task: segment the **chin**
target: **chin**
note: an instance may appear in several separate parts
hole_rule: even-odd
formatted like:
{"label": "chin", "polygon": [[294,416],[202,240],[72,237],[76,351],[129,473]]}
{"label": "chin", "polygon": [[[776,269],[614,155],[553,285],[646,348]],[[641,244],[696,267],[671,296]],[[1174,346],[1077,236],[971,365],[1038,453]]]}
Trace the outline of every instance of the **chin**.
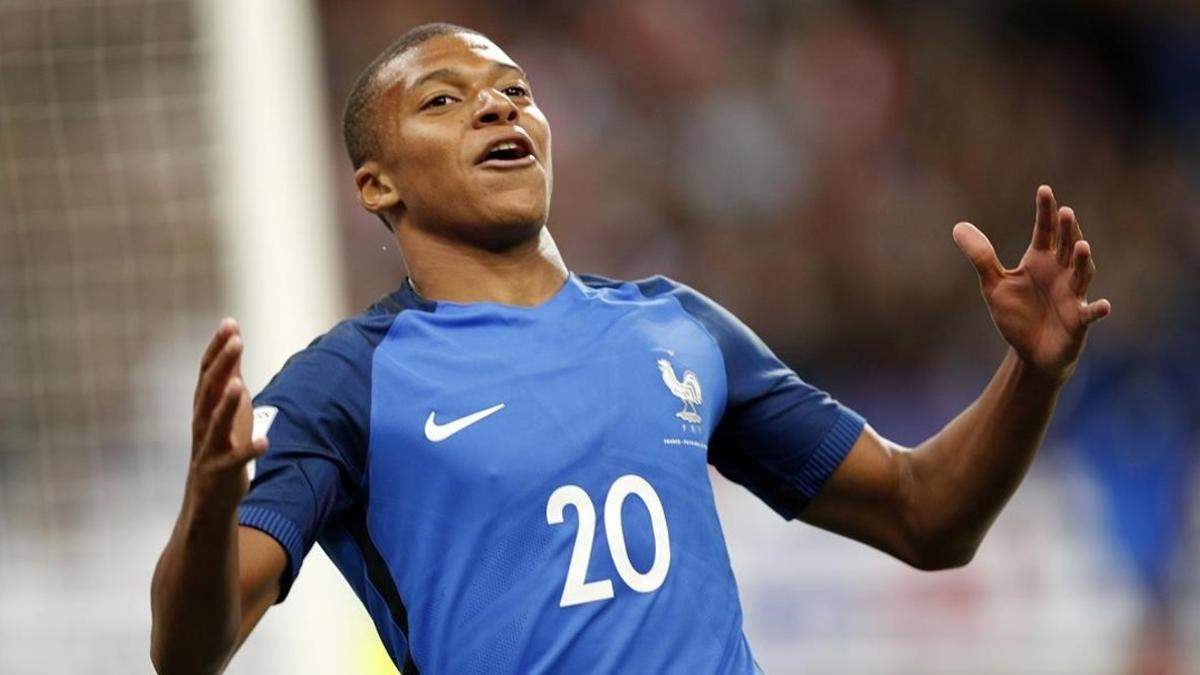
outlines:
{"label": "chin", "polygon": [[482,221],[475,235],[476,240],[482,247],[495,251],[507,249],[538,237],[546,221],[546,211],[542,209],[531,209],[527,207],[498,213]]}
{"label": "chin", "polygon": [[494,237],[507,241],[509,246],[529,236],[536,236],[548,219],[548,196],[543,189],[519,189],[506,191],[492,196],[483,206],[481,217],[476,221],[480,223],[480,234],[490,239]]}
{"label": "chin", "polygon": [[536,195],[528,195],[523,198],[509,199],[490,208],[488,216],[483,220],[487,222],[516,225],[522,223],[534,223],[540,227],[546,222],[548,209],[544,195],[538,194]]}

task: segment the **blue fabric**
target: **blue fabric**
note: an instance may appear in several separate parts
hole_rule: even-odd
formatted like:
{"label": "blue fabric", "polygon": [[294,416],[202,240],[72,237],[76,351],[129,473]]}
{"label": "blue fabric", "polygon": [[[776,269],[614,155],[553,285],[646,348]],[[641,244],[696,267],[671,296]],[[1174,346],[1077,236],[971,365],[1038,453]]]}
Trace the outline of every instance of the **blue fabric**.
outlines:
{"label": "blue fabric", "polygon": [[[345,322],[292,359],[254,402],[280,409],[268,433],[271,443],[241,510],[241,521],[276,537],[290,555],[280,600],[285,596],[309,547],[319,541],[367,607],[392,657],[408,673],[674,672],[753,673],[757,670],[742,631],[741,611],[706,467],[709,462],[789,518],[796,515],[831,475],[863,429],[861,418],[795,376],[743,324],[697,292],[662,277],[634,283],[573,275],[549,301],[537,308],[429,302],[406,286],[357,318]],[[591,597],[580,587],[610,589]]]}
{"label": "blue fabric", "polygon": [[866,424],[861,416],[832,399],[826,393],[803,382],[791,369],[784,365],[753,332],[724,308],[692,289],[662,276],[637,283],[648,296],[665,295],[675,298],[686,311],[704,325],[719,345],[725,363],[729,402],[711,441],[709,461],[726,477],[747,487],[785,518],[794,518],[821,488],[846,455]]}

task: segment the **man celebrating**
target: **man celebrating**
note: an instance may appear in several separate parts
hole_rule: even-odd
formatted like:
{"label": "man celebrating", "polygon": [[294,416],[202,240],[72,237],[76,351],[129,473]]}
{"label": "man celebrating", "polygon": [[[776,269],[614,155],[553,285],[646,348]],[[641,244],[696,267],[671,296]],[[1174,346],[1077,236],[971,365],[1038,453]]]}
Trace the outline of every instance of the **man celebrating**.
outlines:
{"label": "man celebrating", "polygon": [[[1110,313],[1108,301],[1085,301],[1095,267],[1072,210],[1057,207],[1049,187],[1038,188],[1033,240],[1017,269],[1004,269],[985,236],[966,222],[954,227],[953,238],[975,267],[994,322],[1011,349],[982,395],[936,435],[912,450],[880,438],[857,414],[800,380],[745,325],[701,294],[666,278],[621,282],[568,272],[545,225],[552,186],[551,134],[522,69],[488,38],[462,27],[434,23],[410,31],[369,65],[356,84],[345,113],[345,133],[361,204],[393,230],[411,275],[401,288],[296,354],[252,404],[238,369],[242,345],[235,322],[223,321],[202,360],[194,407],[192,458],[181,513],[154,575],[152,657],[160,672],[219,672],[271,604],[284,599],[309,548],[319,541],[368,609],[396,666],[409,673],[758,673],[745,637],[737,591],[714,506],[707,464],[749,489],[779,513],[862,541],[923,570],[965,565],[1030,466],[1060,389],[1078,359],[1089,324]],[[257,477],[249,484],[244,464],[257,457]]]}

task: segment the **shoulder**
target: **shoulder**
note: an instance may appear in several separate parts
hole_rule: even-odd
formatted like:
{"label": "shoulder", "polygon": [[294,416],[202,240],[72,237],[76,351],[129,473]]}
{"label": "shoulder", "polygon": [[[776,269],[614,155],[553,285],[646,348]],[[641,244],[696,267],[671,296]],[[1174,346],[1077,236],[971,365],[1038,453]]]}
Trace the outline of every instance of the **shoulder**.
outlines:
{"label": "shoulder", "polygon": [[684,284],[664,275],[659,275],[633,280],[616,279],[595,274],[585,273],[576,273],[577,278],[587,286],[596,289],[623,289],[635,290],[647,297],[655,297],[677,291],[684,290],[694,293],[696,292]]}
{"label": "shoulder", "polygon": [[348,365],[370,360],[374,350],[383,341],[397,318],[406,309],[393,301],[391,296],[385,296],[363,312],[343,320],[311,341],[307,347],[294,355],[284,367],[302,363],[308,364],[317,363],[335,368],[339,362]]}
{"label": "shoulder", "polygon": [[263,391],[264,396],[281,389],[303,391],[310,395],[322,398],[337,397],[346,393],[341,388],[345,385],[358,386],[369,380],[371,365],[375,350],[388,334],[397,317],[404,308],[389,301],[390,296],[382,299],[360,314],[344,319],[311,341],[307,347],[292,355]]}
{"label": "shoulder", "polygon": [[657,275],[635,280],[620,280],[592,274],[578,274],[577,277],[586,285],[594,289],[606,289],[621,290],[647,299],[672,298],[676,300],[691,314],[693,310],[720,309],[726,311],[714,301],[702,293],[684,283],[663,275]]}
{"label": "shoulder", "polygon": [[365,448],[369,425],[373,360],[376,349],[387,335],[403,307],[384,298],[363,312],[340,322],[289,358],[282,368],[254,399],[255,407],[269,407],[272,411],[270,434],[272,445],[280,447],[334,447],[350,456],[360,454],[357,449]]}
{"label": "shoulder", "polygon": [[677,302],[681,309],[702,325],[726,351],[741,342],[748,341],[757,342],[757,338],[750,329],[731,312],[705,294],[686,284],[663,275],[657,275],[637,280],[623,281],[590,274],[579,274],[580,281],[593,288],[623,288],[630,292],[634,292],[646,299],[660,299]]}
{"label": "shoulder", "polygon": [[362,353],[370,353],[385,337],[393,324],[404,308],[390,303],[389,299],[385,297],[360,314],[345,319],[333,326],[330,330],[314,339],[305,351],[311,351],[334,353],[346,355],[358,355]]}

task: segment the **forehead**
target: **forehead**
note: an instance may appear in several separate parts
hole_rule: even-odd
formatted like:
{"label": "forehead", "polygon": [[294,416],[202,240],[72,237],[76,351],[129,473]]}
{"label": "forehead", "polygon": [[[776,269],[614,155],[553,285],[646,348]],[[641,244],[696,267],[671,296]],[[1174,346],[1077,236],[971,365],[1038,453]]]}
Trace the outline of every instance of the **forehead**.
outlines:
{"label": "forehead", "polygon": [[498,64],[520,68],[500,47],[484,36],[466,33],[453,33],[433,37],[400,55],[381,70],[380,75],[386,91],[408,90],[425,74],[441,68],[453,68],[467,71],[486,68]]}

